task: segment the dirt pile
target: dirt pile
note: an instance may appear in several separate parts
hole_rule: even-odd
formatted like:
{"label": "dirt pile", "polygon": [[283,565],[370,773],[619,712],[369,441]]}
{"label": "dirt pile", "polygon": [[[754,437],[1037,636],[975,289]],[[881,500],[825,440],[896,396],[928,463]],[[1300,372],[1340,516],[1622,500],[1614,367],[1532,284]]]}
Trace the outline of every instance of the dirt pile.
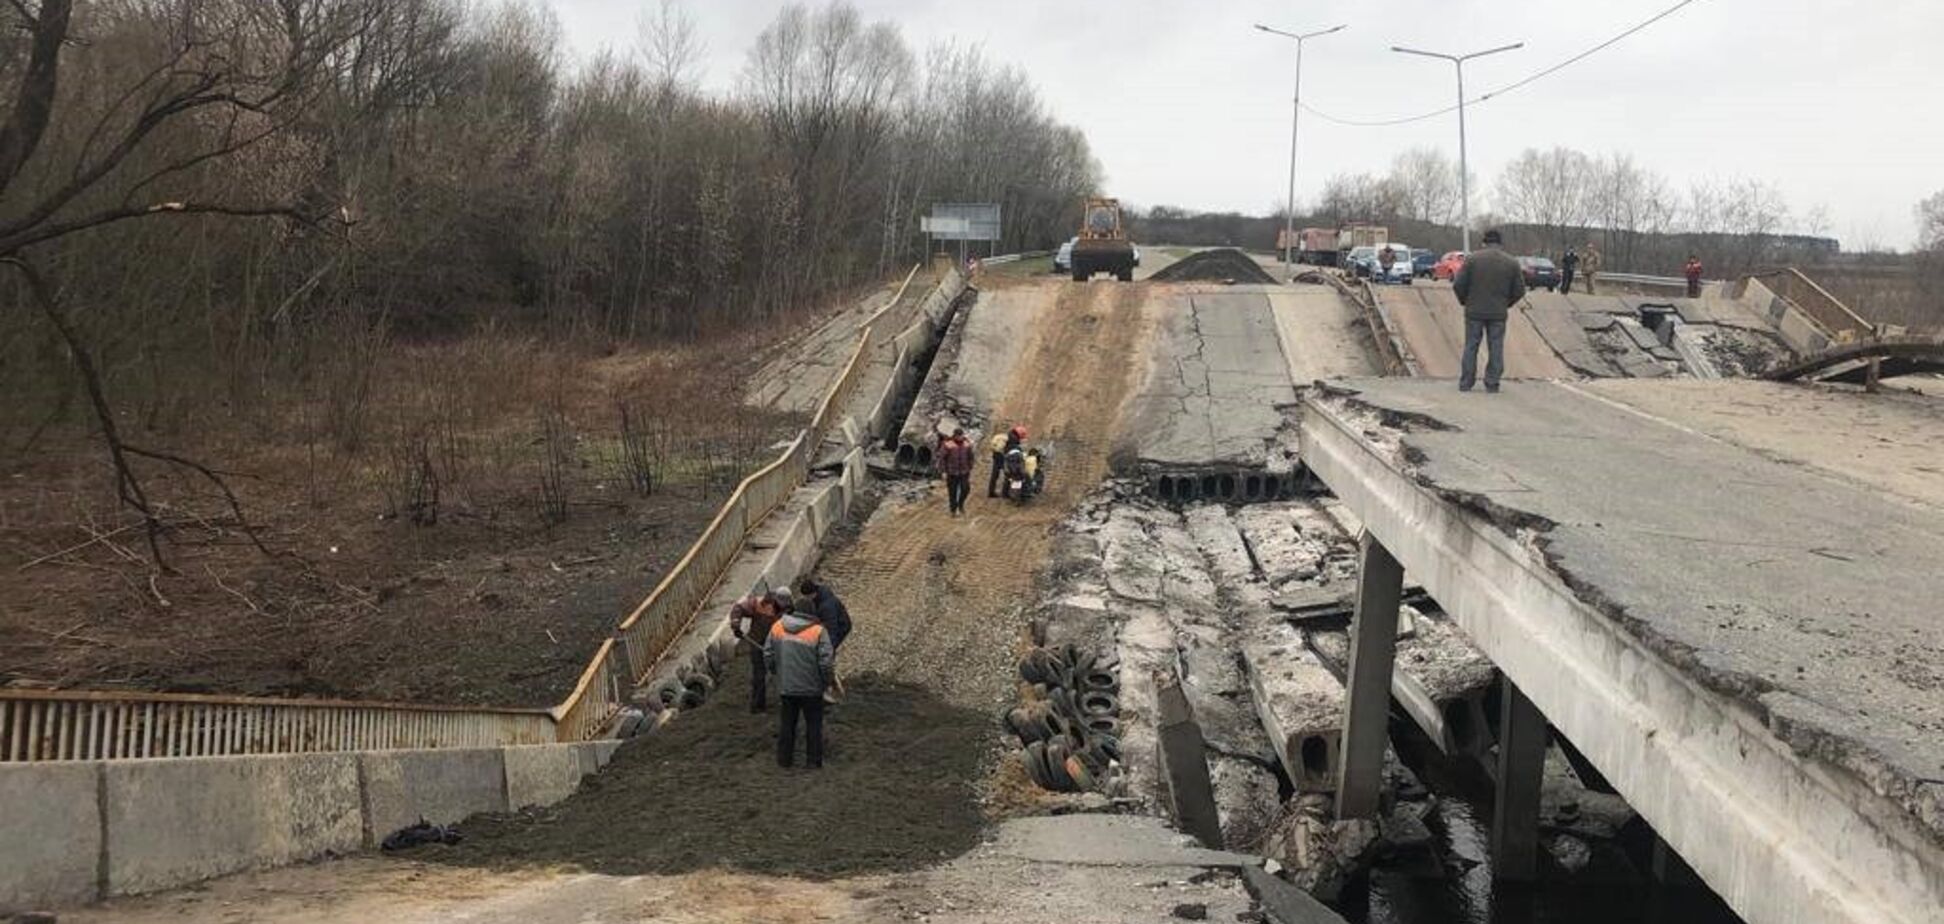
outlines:
{"label": "dirt pile", "polygon": [[657,732],[622,749],[603,772],[586,780],[578,794],[557,806],[509,815],[475,817],[459,827],[464,840],[455,846],[431,845],[395,854],[423,861],[498,868],[568,866],[605,874],[680,873],[716,867],[822,879],[866,872],[912,870],[961,854],[976,844],[983,820],[971,783],[981,775],[994,724],[991,716],[949,706],[924,689],[865,675],[850,680],[848,701],[826,714],[826,766],[819,771],[780,769],[775,763],[776,711],[753,715],[747,711],[748,662],[739,658],[725,673],[722,693]]}
{"label": "dirt pile", "polygon": [[1254,284],[1276,284],[1275,280],[1251,257],[1236,248],[1219,248],[1195,253],[1160,270],[1150,278],[1155,281],[1174,282],[1202,281]]}

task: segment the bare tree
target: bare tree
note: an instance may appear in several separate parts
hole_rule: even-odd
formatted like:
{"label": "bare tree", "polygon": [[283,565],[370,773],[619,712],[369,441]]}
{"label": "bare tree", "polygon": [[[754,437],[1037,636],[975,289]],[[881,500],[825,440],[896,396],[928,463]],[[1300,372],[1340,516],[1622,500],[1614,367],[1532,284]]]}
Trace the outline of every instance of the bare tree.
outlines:
{"label": "bare tree", "polygon": [[1594,176],[1594,164],[1585,154],[1571,149],[1556,147],[1546,152],[1528,148],[1503,169],[1495,186],[1496,208],[1506,219],[1538,226],[1542,231],[1544,246],[1558,251],[1568,245],[1572,230],[1587,223],[1590,194]]}
{"label": "bare tree", "polygon": [[692,90],[698,81],[697,69],[706,50],[692,15],[679,0],[660,0],[651,10],[644,9],[638,21],[638,52],[659,87]]}
{"label": "bare tree", "polygon": [[1921,248],[1934,251],[1944,250],[1944,191],[1940,191],[1917,203],[1913,210],[1918,223],[1918,240]]}
{"label": "bare tree", "polygon": [[[172,454],[133,446],[123,440],[92,343],[74,321],[66,302],[36,263],[64,240],[135,220],[163,216],[279,217],[313,224],[318,217],[289,195],[279,178],[243,172],[220,193],[194,197],[172,195],[173,188],[193,174],[235,164],[289,130],[315,100],[316,76],[359,34],[366,20],[359,4],[312,0],[100,9],[89,23],[97,34],[85,45],[74,45],[75,12],[70,0],[44,0],[36,7],[11,3],[17,26],[31,35],[29,60],[19,73],[8,117],[0,130],[0,259],[23,276],[30,299],[61,339],[86,390],[114,471],[120,500],[143,518],[155,566],[167,568],[158,539],[164,527],[129,459],[140,456],[189,467],[222,484],[214,470]],[[89,55],[138,54],[143,71],[121,87],[82,87],[110,91],[114,104],[64,117],[88,98],[87,92],[62,92],[63,64],[74,63],[89,75]],[[80,146],[46,154],[49,135],[80,131]]]}
{"label": "bare tree", "polygon": [[1398,155],[1393,162],[1389,181],[1397,191],[1402,203],[1404,216],[1420,221],[1441,225],[1450,224],[1459,204],[1460,186],[1457,166],[1438,149],[1430,147],[1414,147]]}

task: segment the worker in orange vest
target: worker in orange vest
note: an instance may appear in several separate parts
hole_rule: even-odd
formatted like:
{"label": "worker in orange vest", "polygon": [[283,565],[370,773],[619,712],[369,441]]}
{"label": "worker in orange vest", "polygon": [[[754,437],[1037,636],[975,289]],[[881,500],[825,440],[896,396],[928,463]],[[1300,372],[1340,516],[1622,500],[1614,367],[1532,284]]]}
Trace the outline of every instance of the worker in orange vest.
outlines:
{"label": "worker in orange vest", "polygon": [[765,648],[765,661],[768,672],[775,681],[780,703],[780,724],[777,739],[777,762],[780,767],[788,768],[794,765],[796,736],[799,716],[804,724],[806,765],[813,769],[821,768],[823,761],[823,738],[824,695],[834,676],[835,649],[830,634],[814,615],[815,602],[806,595],[799,595],[795,601],[795,611],[784,615],[771,628]]}

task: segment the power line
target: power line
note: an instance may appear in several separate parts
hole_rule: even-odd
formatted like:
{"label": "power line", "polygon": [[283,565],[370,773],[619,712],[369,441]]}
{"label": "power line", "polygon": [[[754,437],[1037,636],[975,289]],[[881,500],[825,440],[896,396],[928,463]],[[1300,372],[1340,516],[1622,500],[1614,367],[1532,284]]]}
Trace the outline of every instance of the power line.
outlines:
{"label": "power line", "polygon": [[[1647,19],[1600,43],[1555,64],[1502,87],[1484,93],[1475,98],[1466,101],[1464,105],[1472,105],[1516,90],[1552,74],[1610,47],[1699,0],[1680,0],[1678,2]],[[1306,103],[1299,103],[1304,110],[1329,122],[1356,127],[1375,127],[1401,125],[1433,118],[1456,111],[1459,107],[1456,103],[1433,111],[1406,117],[1376,120],[1345,119],[1319,110]]]}

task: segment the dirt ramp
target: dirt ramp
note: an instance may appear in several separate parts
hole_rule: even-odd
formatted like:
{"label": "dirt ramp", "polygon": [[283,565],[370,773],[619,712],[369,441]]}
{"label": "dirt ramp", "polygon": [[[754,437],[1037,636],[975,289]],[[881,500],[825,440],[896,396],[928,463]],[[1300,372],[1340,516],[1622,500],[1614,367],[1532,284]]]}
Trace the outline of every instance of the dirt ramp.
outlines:
{"label": "dirt ramp", "polygon": [[1153,281],[1172,282],[1226,282],[1252,284],[1275,284],[1276,280],[1263,269],[1252,257],[1235,248],[1219,248],[1197,252],[1158,271],[1150,277]]}
{"label": "dirt ramp", "polygon": [[779,769],[775,763],[776,693],[766,714],[747,712],[748,661],[739,655],[724,673],[720,693],[650,736],[621,749],[603,773],[587,779],[577,795],[553,807],[471,818],[459,827],[465,838],[455,846],[428,845],[402,854],[426,862],[481,867],[568,867],[607,875],[674,874],[716,868],[817,879],[922,868],[975,847],[984,820],[968,781],[979,777],[996,723],[992,715],[951,706],[926,689],[870,675],[851,676],[847,701],[828,712],[826,765],[821,771]]}

